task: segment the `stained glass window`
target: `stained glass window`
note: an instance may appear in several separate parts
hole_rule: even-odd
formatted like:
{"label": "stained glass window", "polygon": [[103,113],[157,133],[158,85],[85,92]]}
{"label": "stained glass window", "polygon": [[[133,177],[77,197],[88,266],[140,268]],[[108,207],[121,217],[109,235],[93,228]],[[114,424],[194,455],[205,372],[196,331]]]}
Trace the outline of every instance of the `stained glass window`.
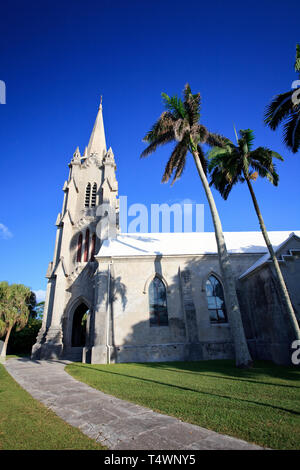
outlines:
{"label": "stained glass window", "polygon": [[227,317],[225,305],[224,295],[222,286],[219,280],[215,276],[211,275],[206,282],[206,293],[210,318],[211,323],[227,323]]}
{"label": "stained glass window", "polygon": [[149,298],[150,320],[150,326],[164,326],[168,325],[167,299],[166,298],[166,289],[164,283],[156,275],[150,284],[149,289]]}

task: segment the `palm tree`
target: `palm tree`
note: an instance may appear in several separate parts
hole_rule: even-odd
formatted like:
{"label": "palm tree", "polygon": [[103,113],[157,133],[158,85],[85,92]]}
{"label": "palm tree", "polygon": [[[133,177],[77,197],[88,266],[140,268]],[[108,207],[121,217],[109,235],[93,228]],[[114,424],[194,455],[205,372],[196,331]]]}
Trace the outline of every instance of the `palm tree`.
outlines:
{"label": "palm tree", "polygon": [[210,162],[207,168],[211,174],[211,181],[210,185],[214,185],[226,201],[234,185],[239,182],[246,182],[250,192],[262,233],[272,260],[279,283],[280,295],[283,303],[289,316],[296,339],[300,339],[300,330],[278,261],[268,235],[260,209],[253,189],[252,182],[259,176],[268,179],[274,186],[278,185],[279,178],[272,158],[276,158],[282,161],[283,159],[279,154],[265,147],[259,147],[252,151],[254,138],[254,134],[252,130],[248,129],[239,131],[240,137],[235,145],[228,139],[224,148],[216,147],[212,148],[208,155]]}
{"label": "palm tree", "polygon": [[[276,130],[281,122],[285,122],[283,133],[283,140],[286,146],[294,153],[298,152],[300,145],[300,90],[293,89],[283,94],[276,95],[271,102],[266,108],[264,117],[264,121],[272,130]],[[297,43],[296,50],[296,54],[295,71],[299,73],[299,80],[300,78],[300,45]],[[295,87],[299,85],[298,81],[295,81]]]}
{"label": "palm tree", "polygon": [[188,152],[192,154],[199,175],[210,207],[215,231],[220,267],[224,284],[224,291],[230,325],[235,348],[236,366],[241,367],[250,367],[252,362],[244,332],[232,269],[226,247],[221,223],[212,193],[206,177],[207,162],[201,145],[206,143],[211,146],[216,145],[222,145],[223,140],[221,136],[209,132],[205,126],[199,123],[201,98],[200,93],[192,94],[190,86],[186,84],[183,93],[183,101],[176,96],[170,97],[162,92],[162,96],[166,110],[160,117],[143,139],[150,145],[142,152],[141,157],[145,157],[154,152],[158,146],[176,141],[176,145],[166,165],[162,180],[164,182],[168,181],[174,173],[172,184],[180,177],[185,166]]}
{"label": "palm tree", "polygon": [[5,359],[8,342],[13,327],[16,326],[16,331],[22,330],[27,323],[30,311],[29,307],[32,294],[29,288],[21,284],[14,284],[10,285],[5,281],[0,283],[0,336],[5,335],[5,339],[1,353],[0,358]]}

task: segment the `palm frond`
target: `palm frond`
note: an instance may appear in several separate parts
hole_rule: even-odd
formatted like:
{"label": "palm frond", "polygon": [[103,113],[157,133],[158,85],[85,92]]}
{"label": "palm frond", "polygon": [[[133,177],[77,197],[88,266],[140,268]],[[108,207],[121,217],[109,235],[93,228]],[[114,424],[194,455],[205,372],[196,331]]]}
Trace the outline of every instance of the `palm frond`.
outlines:
{"label": "palm frond", "polygon": [[200,93],[193,94],[190,87],[187,83],[183,91],[183,101],[176,96],[168,96],[166,93],[162,93],[162,97],[166,111],[160,117],[143,139],[149,146],[142,152],[141,157],[146,157],[155,151],[158,146],[174,141],[178,141],[166,165],[162,180],[163,182],[167,182],[174,174],[172,184],[181,176],[185,168],[187,152],[190,151],[193,155],[197,150],[202,167],[205,173],[207,173],[207,159],[200,144],[207,143],[211,146],[217,146],[225,148],[231,142],[221,135],[212,133],[203,125],[199,123],[200,116],[201,100]]}
{"label": "palm frond", "polygon": [[186,158],[181,158],[183,159],[180,159],[176,168],[176,169],[171,185],[172,187],[175,182],[175,181],[180,178],[184,170],[186,163]]}
{"label": "palm frond", "polygon": [[190,130],[190,127],[188,121],[185,119],[180,119],[177,119],[173,126],[175,139],[180,142],[183,138],[186,132]]}
{"label": "palm frond", "polygon": [[186,112],[186,117],[188,120],[191,127],[198,123],[200,117],[201,97],[200,93],[194,94],[192,94],[189,84],[186,84],[186,85],[183,92],[184,100],[183,104]]}
{"label": "palm frond", "polygon": [[193,135],[193,139],[196,140],[198,141],[196,142],[206,143],[209,133],[208,129],[204,125],[200,124],[196,124],[196,125],[192,127],[191,131]]}
{"label": "palm frond", "polygon": [[257,171],[260,177],[265,177],[275,186],[277,186],[279,181],[279,176],[276,170],[275,165],[273,161],[273,157],[283,161],[283,158],[278,153],[271,150],[265,147],[259,147],[250,153],[249,158],[251,163],[251,167]]}
{"label": "palm frond", "polygon": [[155,122],[151,129],[147,133],[143,139],[144,142],[146,142],[150,143],[155,140],[162,134],[163,134],[167,132],[172,131],[174,123],[176,120],[173,115],[169,112],[164,111],[161,115],[159,119]]}
{"label": "palm frond", "polygon": [[300,146],[300,113],[293,113],[286,122],[284,126],[283,134],[283,138],[284,142],[289,149],[294,153],[295,153],[299,150]]}
{"label": "palm frond", "polygon": [[211,176],[211,178],[210,185],[215,187],[220,193],[222,197],[226,200],[228,197],[234,185],[237,184],[239,180],[239,176],[236,174],[232,176],[230,172],[229,172],[224,168],[217,168],[217,167],[212,171]]}
{"label": "palm frond", "polygon": [[274,151],[271,151],[272,155],[272,158],[276,158],[280,160],[280,161],[284,161],[284,158],[278,153]]}
{"label": "palm frond", "polygon": [[272,165],[267,167],[260,163],[261,162],[255,161],[257,162],[252,162],[251,167],[257,172],[259,176],[263,178],[267,178],[274,186],[277,186],[279,181],[279,176],[276,170],[275,165]]}
{"label": "palm frond", "polygon": [[285,93],[281,94],[275,96],[269,105],[267,105],[265,109],[264,120],[265,124],[269,126],[273,130],[275,130],[283,120],[287,118],[293,111],[293,104],[292,99],[293,90],[292,90]]}
{"label": "palm frond", "polygon": [[245,182],[245,178],[256,179],[258,176],[266,178],[274,185],[277,186],[279,179],[273,160],[273,156],[280,160],[284,160],[279,154],[265,147],[259,147],[255,150],[249,151],[249,147],[251,148],[253,143],[254,135],[253,131],[247,129],[239,131],[240,137],[238,140],[238,145],[234,145],[231,141],[227,140],[227,144],[225,148],[213,147],[208,154],[209,163],[208,168],[211,178],[210,185],[213,185],[220,193],[223,198],[227,199],[234,185],[240,182]]}
{"label": "palm frond", "polygon": [[253,145],[255,138],[253,130],[249,129],[244,129],[246,130],[240,130],[239,133],[242,141],[246,143],[249,151],[250,151]]}
{"label": "palm frond", "polygon": [[217,146],[225,148],[224,147],[231,141],[225,137],[221,135],[216,133],[208,132],[205,143],[212,147],[216,147]]}
{"label": "palm frond", "polygon": [[144,158],[155,152],[158,146],[164,145],[173,141],[174,139],[174,133],[173,131],[169,131],[160,135],[154,140],[152,140],[149,146],[144,149],[140,156],[140,158]]}
{"label": "palm frond", "polygon": [[213,185],[220,193],[223,198],[227,199],[234,185],[241,181],[242,167],[242,160],[237,148],[231,142],[231,145],[227,145],[224,149],[217,147],[214,148],[209,152],[208,157],[210,159],[208,167],[211,177],[210,185]]}
{"label": "palm frond", "polygon": [[300,72],[300,44],[297,44],[296,47],[296,56],[295,65],[294,67],[296,72]]}
{"label": "palm frond", "polygon": [[212,168],[223,159],[224,155],[225,154],[230,153],[230,149],[229,147],[223,148],[218,147],[216,146],[217,147],[212,147],[207,154],[207,157],[209,161],[209,165],[208,168]]}
{"label": "palm frond", "polygon": [[184,118],[186,114],[186,111],[183,103],[181,99],[177,97],[177,95],[170,97],[165,93],[162,93],[163,102],[166,109],[171,113],[172,113],[175,118]]}
{"label": "palm frond", "polygon": [[173,173],[174,175],[171,185],[173,185],[177,179],[181,176],[185,166],[188,149],[188,143],[186,137],[176,145],[167,163],[162,179],[162,183],[168,182]]}

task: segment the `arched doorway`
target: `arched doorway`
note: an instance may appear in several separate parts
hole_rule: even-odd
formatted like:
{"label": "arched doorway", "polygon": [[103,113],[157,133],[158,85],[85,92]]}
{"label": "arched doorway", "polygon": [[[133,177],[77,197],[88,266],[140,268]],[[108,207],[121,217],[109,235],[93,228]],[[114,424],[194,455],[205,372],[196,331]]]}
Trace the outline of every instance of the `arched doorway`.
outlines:
{"label": "arched doorway", "polygon": [[88,307],[83,303],[76,308],[73,316],[72,333],[72,338],[71,347],[84,347],[86,343],[86,328],[89,311]]}

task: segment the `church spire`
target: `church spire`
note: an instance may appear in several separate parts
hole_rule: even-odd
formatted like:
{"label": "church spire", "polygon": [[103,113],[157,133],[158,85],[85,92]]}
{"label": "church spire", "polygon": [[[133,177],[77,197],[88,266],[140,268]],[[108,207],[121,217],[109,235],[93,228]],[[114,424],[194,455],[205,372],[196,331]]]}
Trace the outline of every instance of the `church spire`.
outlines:
{"label": "church spire", "polygon": [[106,152],[106,144],[104,128],[103,120],[102,107],[102,95],[101,97],[100,104],[95,122],[91,136],[89,142],[87,150],[87,157],[94,153],[99,155],[101,158]]}

